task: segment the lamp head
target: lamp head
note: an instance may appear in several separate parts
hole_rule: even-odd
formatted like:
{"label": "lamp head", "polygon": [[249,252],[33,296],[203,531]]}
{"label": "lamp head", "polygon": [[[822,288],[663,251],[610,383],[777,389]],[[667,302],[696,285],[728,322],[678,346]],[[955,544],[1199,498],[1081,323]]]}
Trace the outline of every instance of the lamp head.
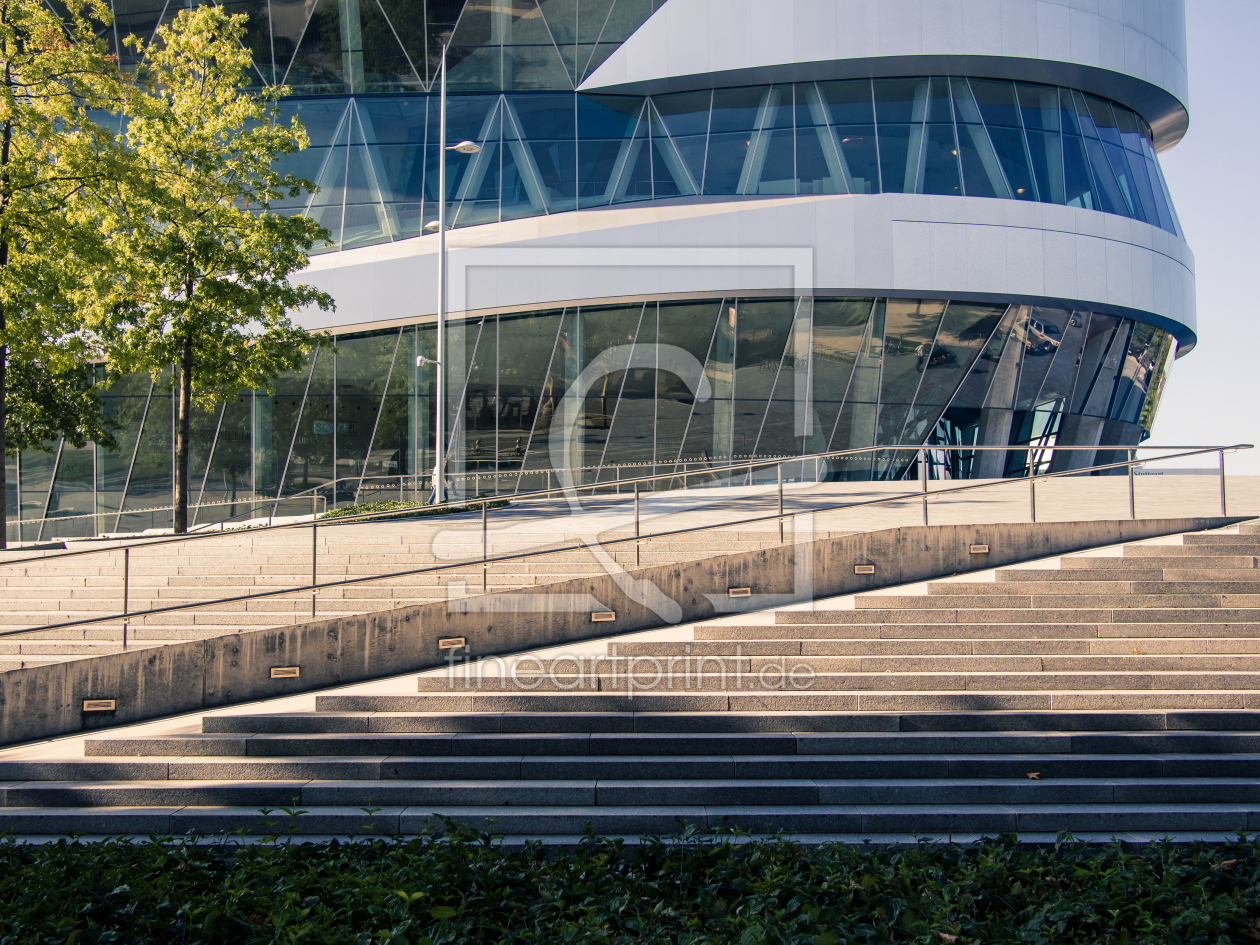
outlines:
{"label": "lamp head", "polygon": [[474,142],[466,140],[447,148],[462,154],[472,155],[480,152],[482,148]]}
{"label": "lamp head", "polygon": [[440,222],[436,220],[425,223],[423,230],[426,232],[433,233],[438,231],[440,227]]}

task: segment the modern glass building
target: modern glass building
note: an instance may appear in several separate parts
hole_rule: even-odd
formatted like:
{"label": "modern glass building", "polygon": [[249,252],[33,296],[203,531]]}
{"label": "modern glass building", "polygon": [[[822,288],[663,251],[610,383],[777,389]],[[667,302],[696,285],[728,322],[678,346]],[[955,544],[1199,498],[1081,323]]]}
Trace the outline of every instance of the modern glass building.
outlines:
{"label": "modern glass building", "polygon": [[[1046,0],[1009,5],[928,0],[906,6],[869,0],[418,0],[256,0],[226,6],[249,14],[258,79],[290,87],[282,110],[302,118],[313,144],[291,162],[320,191],[284,209],[318,218],[332,238],[303,277],[335,295],[336,313],[300,313],[304,325],[335,334],[337,344],[267,392],[250,391],[195,421],[193,471],[199,523],[280,503],[280,512],[308,510],[313,492],[333,501],[424,494],[433,463],[437,403],[447,405],[447,476],[457,496],[539,489],[562,467],[583,483],[686,470],[692,485],[728,481],[702,475],[707,466],[879,445],[1011,446],[1010,452],[933,453],[931,476],[992,478],[1089,465],[1147,437],[1172,362],[1195,346],[1194,265],[1156,156],[1179,141],[1188,126],[1183,0],[1145,0],[1116,9]],[[106,379],[123,449],[25,452],[12,469],[11,540],[169,527],[173,468],[171,391],[146,376]],[[449,224],[450,311],[444,399],[418,356],[435,357],[436,237],[422,235],[445,199]],[[911,450],[798,464],[794,477],[887,480],[917,474]],[[478,143],[477,155],[449,154],[446,195],[439,193],[437,68],[441,41],[449,40],[448,140]],[[149,33],[177,4],[114,0],[117,36]]]}

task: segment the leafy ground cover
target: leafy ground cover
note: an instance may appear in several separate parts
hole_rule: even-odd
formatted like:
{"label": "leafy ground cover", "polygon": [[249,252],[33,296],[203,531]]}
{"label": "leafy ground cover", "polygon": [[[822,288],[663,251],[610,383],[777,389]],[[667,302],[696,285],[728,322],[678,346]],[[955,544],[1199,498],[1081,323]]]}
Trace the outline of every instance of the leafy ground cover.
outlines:
{"label": "leafy ground cover", "polygon": [[783,837],[750,842],[689,832],[669,843],[650,840],[639,846],[589,837],[575,850],[498,846],[487,836],[462,830],[444,839],[303,844],[290,838],[257,845],[195,845],[156,837],[145,843],[64,841],[43,846],[0,841],[0,943],[371,943],[700,943],[973,943],[1246,943],[1258,941],[1260,841],[1242,837],[1231,845],[1086,845],[1063,838],[1053,847],[1021,846],[1012,835],[966,848],[954,845],[805,847]]}
{"label": "leafy ground cover", "polygon": [[[382,520],[398,518],[456,514],[472,511],[480,511],[483,503],[475,502],[463,506],[432,509],[427,506],[411,502],[396,500],[362,503],[331,510],[320,515],[320,520],[341,518],[360,515],[396,511],[402,513],[397,516],[382,516]],[[509,500],[498,500],[484,503],[492,510],[510,505]]]}

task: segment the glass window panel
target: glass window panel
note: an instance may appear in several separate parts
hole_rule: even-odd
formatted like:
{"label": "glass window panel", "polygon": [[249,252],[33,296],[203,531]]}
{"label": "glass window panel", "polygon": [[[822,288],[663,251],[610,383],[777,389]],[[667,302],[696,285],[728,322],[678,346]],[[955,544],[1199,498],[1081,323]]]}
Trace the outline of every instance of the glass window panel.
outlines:
{"label": "glass window panel", "polygon": [[[31,521],[36,524],[21,527],[21,541],[34,541],[38,539],[40,530],[39,519],[43,518],[57,456],[57,443],[51,443],[49,451],[29,449],[22,451],[20,458],[19,472],[21,501],[20,518],[24,521]],[[106,527],[113,530],[112,524]],[[169,525],[169,515],[166,524]]]}
{"label": "glass window panel", "polygon": [[960,386],[951,403],[951,411],[979,410],[985,403],[1008,339],[1016,321],[1018,310],[1017,306],[1010,306],[1001,318],[997,328],[984,344],[971,369]]}
{"label": "glass window panel", "polygon": [[[138,433],[140,431],[151,384],[151,377],[145,371],[108,379],[102,393],[104,413],[118,424],[115,434],[119,447],[115,453],[101,449],[97,458],[97,511],[101,513],[117,512],[119,508]],[[100,531],[114,531],[114,520],[103,517]]]}
{"label": "glass window panel", "polygon": [[[295,31],[290,27],[284,31],[294,36],[296,47],[284,81],[294,94],[345,94],[353,91],[345,71],[345,59],[342,48],[342,32],[338,0],[316,0],[307,22]],[[309,7],[303,4],[294,4],[293,18],[298,21]],[[273,10],[273,20],[286,14],[282,3],[280,11]]]}
{"label": "glass window panel", "polygon": [[1014,321],[993,374],[992,380],[983,405],[988,408],[1010,410],[1014,408],[1020,371],[1026,349],[1027,333],[1031,306],[1021,305],[1013,307]]}
{"label": "glass window panel", "polygon": [[[617,373],[615,385],[610,384],[606,410],[612,424],[602,461],[610,465],[635,467],[621,472],[626,478],[649,473],[656,453],[656,432],[654,421],[656,410],[656,370],[652,363]],[[655,343],[658,326],[657,306],[654,302],[643,306],[636,306],[635,317],[637,324],[636,345],[650,346]]]}
{"label": "glass window panel", "polygon": [[873,125],[858,126],[840,126],[832,129],[837,141],[852,193],[859,194],[880,193],[879,164],[875,130]]}
{"label": "glass window panel", "polygon": [[965,195],[970,196],[1007,198],[1010,193],[996,155],[984,126],[974,124],[968,125],[958,124],[960,160],[964,177]]}
{"label": "glass window panel", "polygon": [[[395,353],[401,338],[397,329],[385,333],[354,337],[339,336],[337,343],[336,368],[336,432],[336,478],[349,480],[363,476],[367,470],[369,450],[385,387],[392,369],[396,366]],[[347,488],[357,491],[357,485],[348,481]]]}
{"label": "glass window panel", "polygon": [[[169,509],[173,501],[173,436],[171,371],[167,368],[155,382],[131,471],[119,526],[121,531],[139,531],[149,528],[171,528],[174,515]],[[146,513],[142,510],[163,508],[167,511]]]}
{"label": "glass window panel", "polygon": [[1042,132],[1029,130],[1027,134],[1030,155],[1038,192],[1041,200],[1062,205],[1066,203],[1066,195],[1063,160],[1063,145],[1059,134],[1051,132]]}
{"label": "glass window panel", "polygon": [[1154,178],[1158,181],[1163,198],[1168,210],[1175,234],[1181,235],[1183,231],[1165,179],[1162,173],[1162,169],[1158,162],[1148,155],[1148,160],[1154,172]]}
{"label": "glass window panel", "polygon": [[746,299],[739,302],[738,313],[734,391],[733,461],[751,456],[755,448],[794,319],[795,299]]}
{"label": "glass window panel", "polygon": [[1118,320],[1119,324],[1094,379],[1091,388],[1080,412],[1088,416],[1105,417],[1113,400],[1119,371],[1122,366],[1127,346],[1127,342],[1133,323],[1127,320]]}
{"label": "glass window panel", "polygon": [[639,131],[629,148],[626,164],[614,192],[614,203],[627,202],[652,199],[653,193],[651,149],[651,143],[647,133],[646,121],[640,125]]}
{"label": "glass window panel", "polygon": [[984,123],[992,128],[996,126],[1020,128],[1021,122],[1015,96],[1013,83],[1005,80],[971,78],[969,82]]}
{"label": "glass window panel", "polygon": [[[500,356],[496,317],[487,317],[483,323],[468,372],[468,380],[465,388],[461,416],[462,436],[456,440],[455,450],[462,452],[462,465],[465,475],[496,471],[497,466],[498,420],[497,383]],[[493,479],[487,479],[484,483],[479,481],[465,482],[465,492],[470,495],[484,493]]]}
{"label": "glass window panel", "polygon": [[[578,356],[576,345],[578,340],[575,329],[576,309],[570,308],[557,318],[552,316],[558,323],[557,333],[554,337],[548,366],[535,395],[538,401],[531,436],[526,440],[527,450],[523,463],[524,470],[547,470],[552,468],[549,439],[552,424],[569,384],[569,378],[575,378],[577,373],[574,369]],[[520,489],[542,488],[542,480],[522,477]]]}
{"label": "glass window panel", "polygon": [[[854,366],[849,388],[838,418],[830,449],[834,451],[865,448],[874,445],[879,396],[880,366],[883,359],[886,300],[880,299],[875,302]],[[832,460],[835,478],[842,480],[869,480],[873,460],[869,452],[850,457],[842,457]]]}
{"label": "glass window panel", "polygon": [[878,126],[879,142],[880,174],[883,193],[913,193],[915,188],[923,135],[923,125],[887,125],[882,123]]}
{"label": "glass window panel", "polygon": [[930,80],[928,95],[928,104],[927,121],[933,123],[953,123],[953,114],[948,79],[943,77],[935,77]]}
{"label": "glass window panel", "polygon": [[1134,323],[1120,369],[1116,392],[1109,413],[1109,418],[1135,424],[1141,414],[1148,385],[1157,368],[1160,345],[1164,333],[1150,325]]}
{"label": "glass window panel", "polygon": [[1142,122],[1135,113],[1125,107],[1112,103],[1112,110],[1115,116],[1123,145],[1128,149],[1138,153],[1142,153],[1143,133]]}
{"label": "glass window panel", "polygon": [[[502,109],[496,109],[475,138],[481,145],[482,151],[471,156],[462,172],[455,176],[448,159],[448,183],[454,177],[458,182],[452,197],[460,204],[454,215],[454,227],[467,226],[499,221],[500,187],[502,176],[500,141],[502,133]],[[450,141],[457,142],[461,137],[449,137]]]}
{"label": "glass window panel", "polygon": [[1086,333],[1086,338],[1072,395],[1071,413],[1080,413],[1091,390],[1098,370],[1106,354],[1119,320],[1113,317],[1094,313],[1089,318]]}
{"label": "glass window panel", "polygon": [[[533,159],[538,154],[548,159],[546,148],[530,148],[514,135],[505,135],[502,154],[502,168],[501,219],[505,220],[542,215],[547,212],[549,202],[547,198],[552,191],[545,191],[543,173],[540,167]],[[564,181],[555,179],[555,163],[547,160],[546,164],[553,173],[552,183],[558,186],[563,194]],[[566,152],[572,155],[572,142],[556,147],[557,156]],[[563,197],[559,197],[552,209],[565,209]]]}
{"label": "glass window panel", "polygon": [[862,341],[865,336],[874,300],[867,298],[845,299],[820,299],[814,299],[813,311],[811,369],[812,375],[811,408],[813,412],[812,424],[819,437],[819,442],[810,441],[809,452],[826,451],[851,378]]}
{"label": "glass window panel", "polygon": [[1064,161],[1064,184],[1066,205],[1093,210],[1099,209],[1098,201],[1094,193],[1093,184],[1085,153],[1083,139],[1075,135],[1063,135]]}
{"label": "glass window panel", "polygon": [[880,128],[881,135],[886,124],[898,124],[921,123],[925,116],[928,79],[924,78],[873,79],[873,93],[875,105],[876,121]]}
{"label": "glass window panel", "polygon": [[831,123],[839,125],[870,125],[874,123],[874,113],[871,80],[867,79],[849,80],[817,83],[817,87],[829,111]]}
{"label": "glass window panel", "polygon": [[[710,386],[710,399],[696,403],[692,412],[681,457],[689,461],[709,460],[719,465],[729,464],[733,416],[733,389],[735,336],[737,321],[737,306],[733,300],[715,300],[711,304],[717,317],[705,364],[705,374]],[[705,319],[702,306],[699,319]]]}
{"label": "glass window panel", "polygon": [[[240,390],[235,398],[224,404],[218,415],[215,429],[210,432],[213,448],[205,474],[199,483],[199,502],[208,507],[200,509],[192,520],[194,524],[204,524],[233,517],[246,510],[237,501],[252,498],[255,494],[252,489],[254,393],[248,390]],[[274,495],[278,472],[269,476],[270,494]],[[265,425],[260,425],[260,432],[269,431]],[[274,450],[260,451],[264,457]],[[288,451],[290,444],[284,443],[284,452]],[[212,445],[208,439],[206,449]]]}
{"label": "glass window panel", "polygon": [[982,124],[982,119],[967,80],[962,77],[952,77],[950,81],[952,96],[954,104],[956,122],[967,124]]}
{"label": "glass window panel", "polygon": [[1120,187],[1125,202],[1134,218],[1145,221],[1146,216],[1134,178],[1128,164],[1126,152],[1119,146],[1103,142],[1103,147]]}
{"label": "glass window panel", "polygon": [[742,132],[738,133],[710,135],[704,179],[704,192],[711,195],[720,194],[736,194],[745,175],[750,158],[752,142],[757,132]]}
{"label": "glass window panel", "polygon": [[1103,145],[1098,139],[1086,137],[1084,141],[1088,155],[1093,178],[1098,188],[1096,192],[1102,211],[1127,216],[1131,216],[1125,196],[1111,166]]}
{"label": "glass window panel", "polygon": [[1147,391],[1138,420],[1139,425],[1148,431],[1152,429],[1167,379],[1176,355],[1177,343],[1171,334],[1162,331],[1158,350],[1155,355],[1153,372],[1147,383]]}
{"label": "glass window panel", "polygon": [[5,464],[5,488],[4,486],[6,541],[12,542],[21,540],[20,527],[16,524],[19,520],[20,510],[18,506],[18,494],[17,490],[18,476],[17,457],[7,455],[0,458]]}
{"label": "glass window panel", "polygon": [[611,202],[618,179],[624,173],[635,131],[644,108],[644,100],[640,98],[604,96],[577,96],[579,207],[605,205]]}
{"label": "glass window panel", "polygon": [[[921,367],[922,379],[915,400],[916,405],[935,405],[943,408],[951,399],[972,367],[984,346],[997,329],[1007,310],[1007,306],[978,303],[950,302],[942,320],[930,354]],[[910,442],[917,442],[920,437],[916,435]]]}
{"label": "glass window panel", "polygon": [[1081,312],[1071,312],[1062,329],[1062,336],[1054,351],[1048,371],[1032,406],[1056,405],[1056,409],[1063,410],[1072,392],[1087,336],[1086,331],[1090,314]]}
{"label": "glass window panel", "polygon": [[663,122],[671,136],[678,137],[706,135],[709,129],[709,113],[713,94],[711,90],[694,91],[654,96],[652,100]]}
{"label": "glass window panel", "polygon": [[560,56],[559,50],[547,40],[537,45],[520,45],[504,46],[502,54],[503,89],[561,89],[572,86],[571,76]]}
{"label": "glass window panel", "polygon": [[[694,394],[681,377],[659,368],[656,375],[656,461],[661,464],[712,460],[712,405],[708,405],[709,439],[701,453],[695,454],[684,451],[683,446],[693,420],[693,410],[698,411],[702,408],[695,401]],[[712,345],[715,323],[722,307],[717,299],[696,302],[659,303],[659,345],[680,348],[702,365]],[[694,445],[698,440],[692,438],[688,441]]]}
{"label": "glass window panel", "polygon": [[799,128],[796,135],[796,172],[798,180],[798,194],[829,194],[848,193],[842,168],[830,131],[826,125]]}
{"label": "glass window panel", "polygon": [[754,87],[752,88],[720,89],[714,90],[710,131],[713,135],[731,132],[750,132],[762,127],[763,114],[771,88],[767,87]]}
{"label": "glass window panel", "polygon": [[411,10],[409,0],[372,0],[366,3],[360,1],[364,68],[368,90],[393,92],[409,88],[417,88],[426,78],[426,42],[424,18],[415,16]]}
{"label": "glass window panel", "polygon": [[1071,91],[1066,89],[1059,89],[1059,103],[1060,117],[1063,132],[1071,134],[1081,134],[1081,129]]}
{"label": "glass window panel", "polygon": [[1166,229],[1171,229],[1167,220],[1161,220],[1158,206],[1148,173],[1146,163],[1143,157],[1131,151],[1126,151],[1125,154],[1136,194],[1143,209],[1146,222],[1156,226],[1162,226]]}
{"label": "glass window panel", "polygon": [[754,452],[758,457],[777,457],[799,455],[804,451],[806,430],[809,426],[809,365],[812,300],[808,297],[797,300],[795,316],[790,336],[787,341]]}
{"label": "glass window panel", "polygon": [[946,307],[946,302],[889,299],[887,303],[886,328],[880,399],[881,404],[880,425],[877,435],[877,443],[899,443],[906,412],[913,401],[930,360],[934,339]]}
{"label": "glass window panel", "polygon": [[1025,130],[1039,130],[1055,132],[1060,131],[1059,99],[1057,87],[1017,83],[1016,88]]}
{"label": "glass window panel", "polygon": [[[335,455],[337,434],[334,391],[335,353],[324,349],[315,358],[308,384],[305,388],[305,401],[298,393],[286,398],[282,411],[280,388],[274,398],[271,424],[276,437],[274,445],[278,460],[277,467],[284,475],[279,494],[288,494],[330,481],[335,473]],[[289,444],[284,441],[284,426],[275,423],[290,418],[298,423],[296,435],[290,435],[293,448],[286,469],[285,460]],[[346,494],[325,493],[331,505],[336,497],[353,501],[353,490]]]}
{"label": "glass window panel", "polygon": [[990,127],[989,134],[1006,178],[1014,192],[1013,197],[1020,200],[1037,200],[1036,192],[1032,177],[1023,133],[1018,128]]}
{"label": "glass window panel", "polygon": [[1033,307],[1030,313],[1025,344],[1026,350],[1015,405],[1016,410],[1033,410],[1042,403],[1039,395],[1051,366],[1064,339],[1072,313],[1066,310],[1037,307]]}
{"label": "glass window panel", "polygon": [[1084,94],[1083,98],[1092,120],[1096,132],[1102,140],[1118,146],[1122,144],[1118,126],[1110,102],[1089,94]]}
{"label": "glass window panel", "polygon": [[513,471],[521,467],[534,423],[561,319],[561,312],[542,312],[515,316],[503,315],[498,318],[499,347],[511,356],[499,358],[497,397],[498,410],[497,431],[498,438],[497,453],[499,471]]}
{"label": "glass window panel", "polygon": [[91,445],[78,449],[65,442],[57,460],[55,477],[48,496],[47,517],[52,519],[63,518],[70,520],[63,522],[50,521],[45,524],[41,535],[43,539],[93,536],[98,532],[93,516],[94,506],[93,484],[94,480],[93,464],[95,448]]}
{"label": "glass window panel", "polygon": [[929,124],[924,147],[922,181],[919,192],[929,194],[962,195],[958,153],[953,123],[945,124]]}
{"label": "glass window panel", "polygon": [[748,180],[743,191],[748,194],[773,195],[789,195],[796,194],[795,133],[789,129],[764,130],[758,135],[756,151],[749,169]]}
{"label": "glass window panel", "polygon": [[[1162,181],[1158,171],[1156,162],[1148,156],[1143,159],[1151,186],[1153,199],[1159,215],[1161,227],[1174,234],[1179,234],[1172,212],[1170,203],[1164,191]],[[1131,159],[1137,161],[1136,157]]]}
{"label": "glass window panel", "polygon": [[1098,137],[1098,132],[1084,98],[1081,92],[1064,90],[1064,96],[1070,95],[1075,105],[1076,113],[1082,135],[1089,137]]}
{"label": "glass window panel", "polygon": [[651,126],[654,194],[657,199],[697,193],[697,187],[687,167],[668,134],[659,116],[649,103],[649,113],[652,117]]}

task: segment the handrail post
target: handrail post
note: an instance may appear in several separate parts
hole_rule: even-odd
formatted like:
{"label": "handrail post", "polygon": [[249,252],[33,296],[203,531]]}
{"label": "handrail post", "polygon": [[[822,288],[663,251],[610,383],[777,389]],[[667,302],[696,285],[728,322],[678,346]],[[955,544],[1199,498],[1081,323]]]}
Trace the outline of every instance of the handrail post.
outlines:
{"label": "handrail post", "polygon": [[1221,506],[1221,513],[1222,517],[1227,517],[1226,483],[1225,474],[1225,463],[1224,458],[1225,454],[1225,450],[1218,451],[1219,463],[1219,475]]}
{"label": "handrail post", "polygon": [[784,522],[783,518],[784,510],[783,473],[782,463],[778,463],[776,468],[777,472],[778,500],[778,520],[780,543],[784,544]]}
{"label": "handrail post", "polygon": [[129,565],[130,547],[124,548],[124,563],[123,612],[122,641],[124,651],[128,644],[128,626],[129,622],[127,618],[129,607]]}
{"label": "handrail post", "polygon": [[1035,473],[1033,463],[1034,451],[1030,446],[1027,456],[1029,481],[1030,515],[1032,523],[1036,523]]}
{"label": "handrail post", "polygon": [[[634,482],[634,537],[638,539],[640,535],[640,508],[639,485],[638,481]],[[636,539],[635,547],[636,568],[640,563],[640,544]]]}
{"label": "handrail post", "polygon": [[1135,483],[1134,460],[1135,451],[1131,448],[1128,452],[1128,463],[1127,470],[1128,476],[1129,504],[1130,520],[1136,520],[1135,507]]}
{"label": "handrail post", "polygon": [[923,525],[928,526],[929,522],[928,499],[928,488],[926,458],[926,449],[919,449],[919,467],[922,497],[922,509]]}
{"label": "handrail post", "polygon": [[488,576],[487,578],[488,566],[486,563],[488,556],[488,503],[483,501],[482,508],[482,531],[483,569],[483,594],[487,593]]}
{"label": "handrail post", "polygon": [[312,542],[311,583],[312,587],[311,594],[311,616],[313,620],[316,616],[317,586],[317,556],[318,552],[317,537],[317,520],[313,520],[312,527]]}

